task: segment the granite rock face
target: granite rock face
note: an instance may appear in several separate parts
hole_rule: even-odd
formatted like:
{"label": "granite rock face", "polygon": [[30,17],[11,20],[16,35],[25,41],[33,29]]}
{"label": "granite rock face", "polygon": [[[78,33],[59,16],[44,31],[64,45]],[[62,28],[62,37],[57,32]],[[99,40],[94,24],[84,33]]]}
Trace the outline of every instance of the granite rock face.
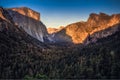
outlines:
{"label": "granite rock face", "polygon": [[[62,39],[62,40],[66,42],[66,40],[71,42],[72,43],[78,44],[80,43],[84,43],[86,39],[89,35],[94,35],[92,34],[96,35],[94,33],[101,31],[104,31],[104,35],[102,32],[96,34],[102,35],[97,37],[98,38],[105,37],[112,34],[116,31],[118,30],[111,30],[110,32],[107,30],[108,31],[107,33],[106,30],[105,29],[109,28],[114,29],[118,29],[116,28],[110,28],[112,27],[116,27],[115,25],[119,24],[120,22],[120,14],[106,15],[108,14],[103,13],[97,14],[93,13],[91,14],[90,15],[87,21],[85,22],[79,22],[71,24],[65,27],[65,28],[58,32],[54,34],[54,38],[52,38],[57,41],[55,42],[58,42]],[[64,34],[61,32],[65,31]],[[58,40],[55,39],[59,39],[57,38],[62,38]],[[110,33],[108,35],[108,32]],[[70,37],[67,37],[68,36]]]}
{"label": "granite rock face", "polygon": [[46,39],[48,34],[47,31],[46,27],[40,20],[40,14],[37,12],[25,7],[20,7],[22,8],[13,8],[7,9],[7,10],[12,17],[15,24],[16,25],[18,25],[18,27],[23,28],[28,34],[42,42],[45,42],[45,38]]}
{"label": "granite rock face", "polygon": [[25,7],[21,7],[19,8],[10,8],[11,10],[19,13],[23,15],[34,19],[39,21],[40,19],[40,13],[37,12],[32,10],[32,9]]}

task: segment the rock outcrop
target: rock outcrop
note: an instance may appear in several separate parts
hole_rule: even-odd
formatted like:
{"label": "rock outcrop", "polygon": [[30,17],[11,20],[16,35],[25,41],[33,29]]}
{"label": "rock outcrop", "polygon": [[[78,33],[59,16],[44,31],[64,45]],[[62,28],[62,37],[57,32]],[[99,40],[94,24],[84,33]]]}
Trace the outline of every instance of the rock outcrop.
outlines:
{"label": "rock outcrop", "polygon": [[7,9],[8,13],[10,14],[13,19],[13,21],[14,21],[16,25],[18,25],[19,28],[23,28],[28,34],[42,42],[45,42],[45,39],[47,39],[47,33],[48,35],[46,27],[40,20],[40,14],[37,12],[25,7],[20,7],[22,8],[13,8]]}
{"label": "rock outcrop", "polygon": [[[116,27],[115,26],[116,25],[120,23],[120,14],[107,15],[107,14],[102,13],[98,14],[92,13],[88,19],[87,22],[79,22],[71,24],[65,27],[65,28],[58,32],[54,34],[54,38],[53,39],[57,41],[55,42],[58,42],[62,39],[62,40],[66,42],[66,40],[76,44],[83,43],[84,43],[84,42],[88,36],[94,34],[96,32],[102,31],[103,29],[103,31],[108,28],[112,27]],[[101,36],[105,37],[105,34],[106,36],[107,36],[112,34],[113,32],[114,34],[114,30],[110,31],[110,34],[107,34],[98,33],[101,34]],[[60,38],[61,38],[61,39],[57,39]],[[116,29],[118,28],[114,28]],[[63,33],[64,31],[64,35]]]}

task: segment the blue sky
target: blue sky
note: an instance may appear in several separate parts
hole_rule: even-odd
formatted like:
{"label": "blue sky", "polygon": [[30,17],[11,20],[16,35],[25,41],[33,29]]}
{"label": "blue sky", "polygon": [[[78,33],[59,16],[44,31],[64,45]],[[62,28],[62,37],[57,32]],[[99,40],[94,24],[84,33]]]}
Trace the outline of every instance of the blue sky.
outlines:
{"label": "blue sky", "polygon": [[119,3],[120,5],[120,0],[0,0],[0,6],[7,7],[5,8],[18,7],[28,7],[32,9],[38,11],[36,12],[40,12],[41,16],[41,21],[48,27],[54,27],[65,26],[72,23],[80,21],[86,21],[88,18],[90,13],[96,13],[103,12],[109,14],[113,14],[120,13],[120,7]]}

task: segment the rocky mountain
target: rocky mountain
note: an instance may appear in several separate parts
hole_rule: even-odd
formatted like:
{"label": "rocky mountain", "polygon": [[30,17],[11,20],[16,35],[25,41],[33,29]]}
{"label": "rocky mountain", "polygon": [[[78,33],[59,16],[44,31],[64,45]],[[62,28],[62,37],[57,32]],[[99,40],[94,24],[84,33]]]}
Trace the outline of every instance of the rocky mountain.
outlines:
{"label": "rocky mountain", "polygon": [[[59,42],[71,42],[76,44],[80,43],[84,43],[84,42],[88,36],[100,31],[103,31],[108,28],[115,27],[115,25],[119,24],[120,22],[120,14],[119,14],[108,15],[104,13],[97,14],[94,13],[90,14],[90,15],[87,21],[85,22],[79,22],[71,24],[65,27],[65,28],[54,34],[54,38],[53,36],[54,41]],[[110,31],[109,35],[107,32],[103,34],[102,33],[98,33],[96,34],[101,34],[102,37],[105,37],[112,34],[113,33],[114,33],[114,29],[112,33],[112,31]],[[99,38],[101,37],[96,37]]]}
{"label": "rocky mountain", "polygon": [[10,15],[13,19],[13,20],[15,23],[19,28],[23,28],[28,34],[42,42],[46,42],[44,41],[47,40],[47,35],[48,35],[46,27],[40,20],[40,13],[37,12],[30,9],[30,8],[25,7],[21,7],[19,8],[14,8],[6,9]]}
{"label": "rocky mountain", "polygon": [[[21,27],[18,26],[20,25],[16,25],[14,21],[12,16],[9,14],[8,10],[1,8],[0,9],[0,34],[1,40],[0,38],[1,42],[5,42],[5,43],[0,43],[2,44],[6,44],[10,43],[11,40],[13,44],[14,43],[17,43],[22,42],[26,44],[29,44],[34,45],[38,47],[44,48],[46,45],[37,39],[31,36]],[[8,41],[6,42],[4,41]]]}

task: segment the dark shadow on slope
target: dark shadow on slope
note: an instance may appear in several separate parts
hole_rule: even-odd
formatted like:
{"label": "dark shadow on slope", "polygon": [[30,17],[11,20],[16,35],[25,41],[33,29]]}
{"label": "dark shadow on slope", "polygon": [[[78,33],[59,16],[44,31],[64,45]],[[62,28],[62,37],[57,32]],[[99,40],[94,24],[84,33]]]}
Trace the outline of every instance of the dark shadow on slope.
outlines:
{"label": "dark shadow on slope", "polygon": [[52,34],[54,35],[53,40],[54,40],[53,44],[56,45],[64,47],[68,47],[69,45],[73,45],[72,37],[66,34],[66,29],[63,29],[58,32],[54,34],[56,35]]}

